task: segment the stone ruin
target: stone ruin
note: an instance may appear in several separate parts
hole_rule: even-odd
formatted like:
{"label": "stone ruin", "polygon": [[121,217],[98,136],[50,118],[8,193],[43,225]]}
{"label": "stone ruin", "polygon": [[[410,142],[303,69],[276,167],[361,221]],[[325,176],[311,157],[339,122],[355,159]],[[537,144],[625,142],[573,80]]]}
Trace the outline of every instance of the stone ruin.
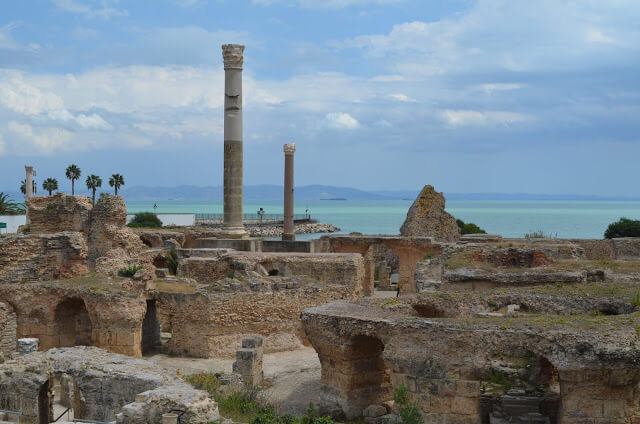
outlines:
{"label": "stone ruin", "polygon": [[21,412],[20,422],[31,423],[46,423],[54,421],[53,406],[56,401],[64,407],[73,409],[74,419],[137,424],[161,422],[163,413],[175,408],[186,411],[180,420],[184,423],[201,423],[215,421],[219,416],[216,403],[204,391],[196,390],[176,375],[158,371],[156,365],[149,362],[88,347],[75,347],[49,350],[25,355],[0,365],[0,409]]}

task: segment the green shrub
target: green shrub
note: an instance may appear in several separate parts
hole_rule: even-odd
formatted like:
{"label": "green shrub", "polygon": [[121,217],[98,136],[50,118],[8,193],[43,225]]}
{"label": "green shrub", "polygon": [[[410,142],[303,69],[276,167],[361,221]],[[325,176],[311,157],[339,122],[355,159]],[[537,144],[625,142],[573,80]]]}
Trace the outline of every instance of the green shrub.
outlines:
{"label": "green shrub", "polygon": [[623,217],[619,221],[610,224],[604,234],[605,238],[608,239],[626,237],[640,237],[640,220],[633,220]]}
{"label": "green shrub", "polygon": [[355,232],[350,232],[349,235],[355,235],[353,236],[362,235],[364,234],[361,232],[353,231]]}
{"label": "green shrub", "polygon": [[461,234],[461,235],[472,234],[486,234],[486,231],[477,226],[476,224],[472,223],[466,223],[460,219],[456,219],[456,222],[460,230]]}
{"label": "green shrub", "polygon": [[176,275],[177,271],[178,263],[178,258],[175,249],[171,249],[169,252],[167,259],[167,266],[169,271],[171,275]]}
{"label": "green shrub", "polygon": [[127,226],[134,228],[162,228],[162,222],[155,213],[151,212],[139,212],[141,213],[136,213],[134,217],[131,222]]}
{"label": "green shrub", "polygon": [[637,291],[632,299],[631,303],[634,307],[639,308],[640,306],[640,291]]}
{"label": "green shrub", "polygon": [[139,265],[132,265],[132,266],[121,268],[118,271],[118,276],[123,277],[130,278],[134,276],[139,270],[143,269],[143,266]]}
{"label": "green shrub", "polygon": [[185,376],[184,380],[190,384],[195,388],[199,390],[203,390],[208,392],[212,396],[216,395],[219,389],[221,384],[219,379],[220,375],[218,374],[202,372],[196,374]]}
{"label": "green shrub", "polygon": [[400,417],[403,424],[421,424],[423,421],[421,414],[416,401],[412,402],[409,391],[405,385],[402,384],[394,390],[394,401],[397,406],[398,414]]}

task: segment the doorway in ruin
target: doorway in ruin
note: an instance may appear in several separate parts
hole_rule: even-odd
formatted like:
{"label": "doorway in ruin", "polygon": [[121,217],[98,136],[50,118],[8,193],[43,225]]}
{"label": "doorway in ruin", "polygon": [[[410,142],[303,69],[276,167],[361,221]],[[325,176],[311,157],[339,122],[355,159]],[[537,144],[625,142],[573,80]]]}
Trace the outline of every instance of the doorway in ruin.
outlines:
{"label": "doorway in ruin", "polygon": [[69,298],[59,303],[55,310],[54,325],[56,330],[56,334],[59,338],[59,342],[56,347],[92,346],[92,324],[84,301],[79,298]]}
{"label": "doorway in ruin", "polygon": [[393,250],[382,244],[374,244],[367,250],[366,257],[369,258],[374,264],[374,273],[373,278],[375,287],[379,290],[388,291],[397,289],[397,283],[399,276],[399,261],[397,256]]}
{"label": "doorway in ruin", "polygon": [[40,387],[38,395],[38,410],[39,424],[47,424],[53,421],[53,413],[52,409],[51,398],[50,381],[48,380]]}
{"label": "doorway in ruin", "polygon": [[158,310],[156,300],[146,300],[147,307],[142,326],[142,333],[141,348],[143,356],[161,352],[161,329],[158,317]]}
{"label": "doorway in ruin", "polygon": [[378,338],[367,336],[355,336],[349,345],[347,356],[350,370],[348,372],[353,378],[349,385],[349,389],[362,404],[366,406],[390,400],[393,398],[390,373],[383,360],[384,345]]}

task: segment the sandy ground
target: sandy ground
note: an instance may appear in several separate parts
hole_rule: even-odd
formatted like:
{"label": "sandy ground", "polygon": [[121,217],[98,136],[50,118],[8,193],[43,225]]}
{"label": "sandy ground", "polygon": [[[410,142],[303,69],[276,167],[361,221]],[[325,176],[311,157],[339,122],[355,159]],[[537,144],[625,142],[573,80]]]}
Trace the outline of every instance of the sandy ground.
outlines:
{"label": "sandy ground", "polygon": [[[268,354],[263,356],[263,366],[265,378],[272,384],[265,394],[269,401],[281,405],[284,412],[299,415],[304,413],[310,402],[318,403],[321,391],[320,372],[320,362],[313,348],[306,347],[298,350]],[[186,375],[201,372],[220,372],[231,373],[234,359],[206,359],[170,357],[166,355],[160,354],[145,358],[168,370],[177,371]]]}

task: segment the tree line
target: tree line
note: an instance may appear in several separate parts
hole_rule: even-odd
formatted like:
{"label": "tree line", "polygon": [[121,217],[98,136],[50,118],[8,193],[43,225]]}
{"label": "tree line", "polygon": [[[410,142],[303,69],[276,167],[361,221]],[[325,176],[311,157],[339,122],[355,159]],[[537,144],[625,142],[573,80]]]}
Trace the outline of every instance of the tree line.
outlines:
{"label": "tree line", "polygon": [[[75,164],[71,164],[66,168],[65,175],[71,182],[71,195],[75,195],[75,182],[80,179],[82,172],[80,168]],[[95,200],[96,190],[101,187],[103,182],[101,177],[92,173],[86,177],[85,183],[88,190],[91,190],[93,203],[95,204]],[[125,185],[124,177],[120,174],[116,173],[111,175],[108,181],[110,187],[114,188],[114,194],[118,196],[118,190]],[[46,178],[42,184],[42,188],[51,196],[54,191],[58,191],[59,187],[58,180],[55,178]],[[23,194],[26,194],[26,182],[24,179],[21,183],[20,189]],[[33,180],[33,193],[36,194],[36,184]]]}

